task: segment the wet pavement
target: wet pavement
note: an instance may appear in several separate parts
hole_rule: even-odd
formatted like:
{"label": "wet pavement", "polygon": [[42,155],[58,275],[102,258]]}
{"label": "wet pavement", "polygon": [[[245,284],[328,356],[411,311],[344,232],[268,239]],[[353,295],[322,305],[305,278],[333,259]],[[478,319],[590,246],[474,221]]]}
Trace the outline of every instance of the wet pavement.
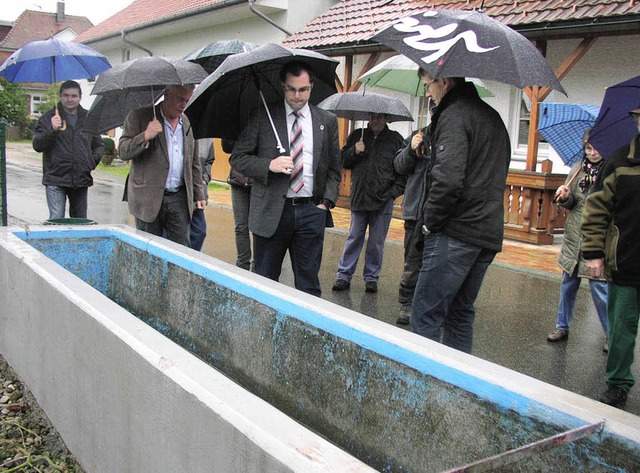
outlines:
{"label": "wet pavement", "polygon": [[[559,272],[553,263],[557,249],[505,242],[505,251],[490,268],[476,303],[476,316],[473,355],[571,391],[596,399],[605,387],[606,354],[601,351],[606,338],[599,324],[587,287],[583,285],[577,298],[571,332],[568,342],[548,343],[545,336],[554,328],[560,283]],[[401,222],[395,221],[386,244],[384,262],[377,294],[365,293],[361,273],[355,273],[350,291],[335,293],[330,291],[346,237],[345,227],[327,230],[320,276],[324,299],[389,323],[389,330],[407,330],[394,323],[399,314],[397,291],[403,260],[403,252],[401,238]],[[8,212],[14,222],[16,218],[31,224],[43,222],[48,216],[38,156],[28,145],[7,143]],[[203,252],[231,264],[235,263],[235,250],[232,213],[227,203],[226,191],[217,191],[210,199],[210,204],[206,211],[208,230]],[[89,217],[103,224],[132,224],[126,205],[122,201],[122,179],[103,173],[96,173],[95,185],[89,191]],[[625,411],[640,415],[640,388],[631,390]],[[293,286],[290,266],[286,264],[280,282]],[[640,373],[640,361],[633,366],[636,380]]]}

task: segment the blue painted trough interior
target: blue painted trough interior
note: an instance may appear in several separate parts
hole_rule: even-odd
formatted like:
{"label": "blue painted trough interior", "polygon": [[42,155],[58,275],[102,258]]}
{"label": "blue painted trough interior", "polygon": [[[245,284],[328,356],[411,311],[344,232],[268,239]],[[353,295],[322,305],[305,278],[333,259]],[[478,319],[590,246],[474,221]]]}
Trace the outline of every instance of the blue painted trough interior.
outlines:
{"label": "blue painted trough interior", "polygon": [[[314,309],[311,295],[304,306],[290,301],[282,294],[243,282],[195,259],[113,229],[18,232],[14,234],[121,306],[256,395],[379,471],[440,471],[466,465],[585,425],[585,421],[385,340]],[[640,444],[606,431],[527,458],[497,471],[639,471]]]}

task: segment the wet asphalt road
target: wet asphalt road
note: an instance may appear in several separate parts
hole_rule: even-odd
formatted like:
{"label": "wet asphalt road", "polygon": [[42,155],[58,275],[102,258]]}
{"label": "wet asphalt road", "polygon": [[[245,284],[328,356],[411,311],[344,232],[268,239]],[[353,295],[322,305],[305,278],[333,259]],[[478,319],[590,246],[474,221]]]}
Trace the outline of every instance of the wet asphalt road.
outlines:
{"label": "wet asphalt road", "polygon": [[[599,323],[586,286],[581,287],[576,304],[572,328],[568,342],[552,344],[546,341],[546,335],[554,328],[556,311],[559,295],[559,277],[494,264],[489,270],[476,304],[477,313],[476,317],[473,354],[477,356],[568,390],[596,399],[605,387],[604,375],[607,356],[601,351],[605,338]],[[360,272],[354,275],[350,291],[335,294],[331,289],[346,236],[343,231],[327,230],[321,275],[323,298],[388,323],[395,329],[407,329],[394,324],[398,315],[397,289],[402,267],[402,245],[393,241],[387,243],[378,294],[365,293]],[[29,223],[40,223],[48,218],[44,189],[41,183],[41,170],[37,167],[14,164],[10,158],[7,167],[8,197],[8,214]],[[121,202],[122,184],[97,180],[89,192],[89,217],[102,224],[132,224],[126,205]],[[203,251],[207,254],[232,264],[236,261],[231,209],[209,206],[207,210],[208,234]],[[631,391],[625,411],[640,415],[640,387]],[[288,263],[283,270],[282,284],[294,285]],[[640,361],[633,366],[636,380],[640,372]]]}

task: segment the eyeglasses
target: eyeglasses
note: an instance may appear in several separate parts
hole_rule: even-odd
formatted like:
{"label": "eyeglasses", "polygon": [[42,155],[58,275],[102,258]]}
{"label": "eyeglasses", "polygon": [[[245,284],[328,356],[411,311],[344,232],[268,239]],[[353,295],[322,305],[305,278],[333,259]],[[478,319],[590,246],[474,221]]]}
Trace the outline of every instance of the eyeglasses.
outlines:
{"label": "eyeglasses", "polygon": [[294,94],[292,95],[298,94],[309,93],[312,88],[312,84],[306,86],[298,88],[295,88],[288,85],[283,85],[284,91],[287,93]]}
{"label": "eyeglasses", "polygon": [[432,81],[426,84],[424,84],[424,91],[427,92],[430,86],[435,82],[436,82],[436,80],[432,80]]}

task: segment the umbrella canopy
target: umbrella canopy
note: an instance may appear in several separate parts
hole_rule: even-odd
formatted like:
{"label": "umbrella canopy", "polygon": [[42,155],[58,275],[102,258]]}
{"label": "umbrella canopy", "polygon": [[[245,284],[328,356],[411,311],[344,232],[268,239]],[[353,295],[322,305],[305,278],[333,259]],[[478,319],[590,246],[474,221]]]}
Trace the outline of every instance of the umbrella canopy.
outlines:
{"label": "umbrella canopy", "polygon": [[316,77],[310,99],[311,103],[316,104],[335,92],[335,71],[338,61],[316,52],[307,50],[286,48],[276,44],[267,44],[245,53],[241,53],[230,56],[196,89],[185,111],[193,126],[195,138],[216,137],[234,139],[244,127],[252,113],[260,106],[262,93],[267,103],[284,99],[279,73],[282,66],[294,60],[299,60],[308,64],[313,70]]}
{"label": "umbrella canopy", "polygon": [[638,132],[636,121],[628,114],[632,110],[640,108],[640,76],[631,79],[607,88],[598,116],[591,132],[589,141],[601,154],[605,159],[609,157],[611,153],[621,146],[628,145]]}
{"label": "umbrella canopy", "polygon": [[534,85],[549,87],[566,94],[550,66],[542,55],[528,39],[506,26],[484,14],[476,11],[452,10],[428,10],[399,20],[375,35],[372,39],[388,46],[411,59],[423,68],[432,79],[451,77],[474,77],[511,84],[521,88]]}
{"label": "umbrella canopy", "polygon": [[166,57],[142,57],[118,65],[100,75],[97,79],[91,94],[99,96],[90,109],[87,118],[89,129],[104,131],[115,128],[123,124],[129,111],[133,109],[153,105],[163,93],[166,86],[173,85],[196,84],[202,81],[207,75],[202,66],[182,59]]}
{"label": "umbrella canopy", "polygon": [[[403,55],[398,55],[389,58],[376,65],[367,72],[358,78],[358,81],[368,86],[383,88],[400,92],[415,96],[424,96],[424,89],[422,79],[418,77],[417,71],[419,67],[415,62]],[[467,78],[467,80],[474,83],[480,97],[493,97],[493,94],[480,79],[471,78]]]}
{"label": "umbrella canopy", "polygon": [[112,67],[106,57],[86,45],[54,39],[39,41],[34,41],[26,44],[9,56],[0,68],[0,76],[12,82],[18,82],[53,83],[67,80],[91,78]]}
{"label": "umbrella canopy", "polygon": [[91,106],[87,115],[84,127],[85,131],[100,134],[112,129],[122,126],[129,111],[139,108],[155,104],[164,93],[164,89],[160,88],[152,92],[145,90],[123,90],[118,93],[112,93],[108,96],[102,95],[98,95]]}
{"label": "umbrella canopy", "polygon": [[237,39],[225,40],[212,42],[190,53],[184,57],[185,60],[199,64],[210,74],[229,56],[236,54],[250,51],[258,47],[258,44],[250,43]]}
{"label": "umbrella canopy", "polygon": [[[97,79],[92,92],[93,95],[101,95],[118,94],[123,90],[146,90],[150,91],[164,88],[170,85],[198,84],[208,75],[202,66],[179,58],[163,57],[152,56],[139,58],[120,64],[101,74]],[[150,98],[149,105],[151,102],[151,93]]]}
{"label": "umbrella canopy", "polygon": [[600,108],[594,105],[586,104],[551,103],[541,103],[538,131],[556,151],[566,165],[570,166],[579,161],[584,157],[582,138],[586,130],[592,128],[594,124]]}
{"label": "umbrella canopy", "polygon": [[321,102],[318,107],[335,113],[338,117],[353,120],[360,120],[365,121],[369,120],[371,113],[380,114],[385,114],[387,118],[387,122],[404,121],[414,121],[410,113],[401,101],[380,94],[356,92],[349,92],[347,93],[337,93],[329,97]]}

